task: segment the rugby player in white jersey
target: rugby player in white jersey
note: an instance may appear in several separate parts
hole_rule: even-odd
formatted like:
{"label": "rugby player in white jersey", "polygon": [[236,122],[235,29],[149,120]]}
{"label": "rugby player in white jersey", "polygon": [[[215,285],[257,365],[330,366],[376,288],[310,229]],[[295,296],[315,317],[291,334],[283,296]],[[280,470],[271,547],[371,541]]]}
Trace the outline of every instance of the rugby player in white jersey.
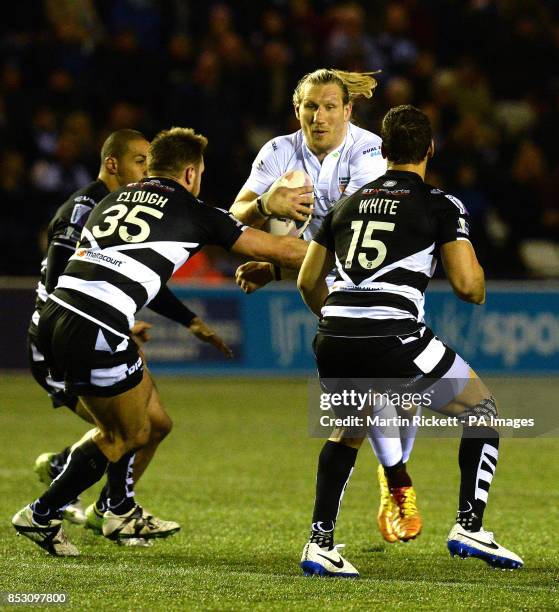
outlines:
{"label": "rugby player in white jersey", "polygon": [[[302,235],[306,241],[312,240],[327,213],[335,203],[385,173],[386,163],[381,154],[381,137],[350,122],[353,102],[358,97],[371,98],[377,83],[371,73],[348,72],[330,69],[320,69],[306,75],[299,81],[293,96],[294,109],[301,126],[297,132],[272,139],[263,146],[253,164],[251,173],[231,208],[231,212],[244,223],[261,228],[271,218],[290,218],[301,224],[312,216]],[[406,467],[415,439],[415,428],[411,426],[389,434],[384,430],[372,428],[369,440],[380,463],[377,472],[380,488],[380,503],[377,519],[380,532],[387,542],[406,541],[419,535],[422,525],[416,502],[416,494]],[[260,262],[247,262],[237,270],[237,282],[248,294],[271,281],[296,277],[291,273]],[[303,170],[312,178],[313,192],[307,187],[292,188],[273,185],[286,171]],[[325,445],[319,461],[325,464],[338,461],[338,454],[345,452],[344,446],[352,446],[353,440],[333,437],[337,445]]]}

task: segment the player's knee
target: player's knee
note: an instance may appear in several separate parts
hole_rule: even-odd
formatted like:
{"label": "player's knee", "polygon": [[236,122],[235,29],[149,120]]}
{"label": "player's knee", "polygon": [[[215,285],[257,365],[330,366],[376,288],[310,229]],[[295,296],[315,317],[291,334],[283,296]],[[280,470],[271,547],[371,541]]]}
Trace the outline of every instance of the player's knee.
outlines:
{"label": "player's knee", "polygon": [[145,446],[149,442],[151,429],[150,421],[146,418],[143,423],[128,424],[121,429],[118,433],[114,435],[114,441],[113,446],[123,447],[123,454],[137,450]]}
{"label": "player's knee", "polygon": [[173,422],[165,410],[155,390],[150,400],[150,405],[148,411],[148,416],[151,428],[150,441],[153,442],[160,442],[169,434],[173,426]]}
{"label": "player's knee", "polygon": [[151,424],[150,441],[154,441],[159,442],[163,440],[171,431],[173,427],[173,423],[170,417],[165,413],[161,413],[155,418],[151,419]]}
{"label": "player's knee", "polygon": [[110,431],[103,431],[98,429],[92,437],[92,440],[100,447],[107,458],[111,462],[117,462],[122,456],[128,452],[128,446],[124,438],[117,433]]}
{"label": "player's knee", "polygon": [[150,421],[146,419],[142,427],[138,428],[134,434],[130,439],[131,446],[130,450],[135,450],[147,445],[150,440],[151,429],[151,425]]}

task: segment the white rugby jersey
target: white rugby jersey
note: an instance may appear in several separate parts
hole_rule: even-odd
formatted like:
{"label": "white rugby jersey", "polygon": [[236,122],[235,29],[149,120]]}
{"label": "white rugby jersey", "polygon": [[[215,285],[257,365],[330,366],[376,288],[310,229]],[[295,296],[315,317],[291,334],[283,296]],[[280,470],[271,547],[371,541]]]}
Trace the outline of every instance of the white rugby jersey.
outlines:
{"label": "white rugby jersey", "polygon": [[311,240],[320,227],[324,218],[334,203],[344,196],[353,194],[360,188],[385,173],[387,168],[386,160],[382,158],[380,137],[349,122],[345,140],[338,148],[326,156],[321,163],[309,149],[304,140],[302,130],[272,139],[262,147],[253,163],[251,173],[243,187],[259,195],[267,191],[274,182],[289,170],[298,169],[304,171],[312,178],[315,196],[313,218],[302,236],[307,240]]}

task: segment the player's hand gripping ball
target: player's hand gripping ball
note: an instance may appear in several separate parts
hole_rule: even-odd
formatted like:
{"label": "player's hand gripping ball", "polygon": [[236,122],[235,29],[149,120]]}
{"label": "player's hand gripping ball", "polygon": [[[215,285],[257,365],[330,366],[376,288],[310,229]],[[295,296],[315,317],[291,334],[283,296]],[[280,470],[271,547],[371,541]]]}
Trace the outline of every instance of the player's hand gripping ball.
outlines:
{"label": "player's hand gripping ball", "polygon": [[[288,218],[270,218],[264,225],[262,229],[274,235],[286,235],[298,237],[302,235],[304,231],[310,222],[312,215],[307,213],[302,221]],[[312,192],[312,179],[303,170],[288,170],[283,176],[276,180],[270,188],[268,193],[273,193],[278,187],[299,188],[308,187],[307,192]],[[298,205],[299,209],[305,206],[309,206],[308,204]]]}

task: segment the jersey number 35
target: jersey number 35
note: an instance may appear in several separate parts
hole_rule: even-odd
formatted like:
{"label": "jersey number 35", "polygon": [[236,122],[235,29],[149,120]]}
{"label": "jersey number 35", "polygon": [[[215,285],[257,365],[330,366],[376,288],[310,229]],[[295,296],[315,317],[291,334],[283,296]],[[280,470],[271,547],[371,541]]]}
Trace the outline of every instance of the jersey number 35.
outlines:
{"label": "jersey number 35", "polygon": [[[119,226],[118,232],[120,238],[124,241],[130,243],[137,243],[142,242],[148,238],[151,231],[149,223],[138,216],[141,213],[160,219],[161,219],[164,213],[162,211],[142,205],[136,205],[129,212],[127,207],[123,204],[117,204],[107,208],[103,222],[99,225],[95,225],[92,229],[93,236],[97,239],[112,235]],[[129,233],[129,226],[135,226],[140,230],[132,234]],[[106,228],[101,227],[105,224],[107,224]],[[119,225],[120,220],[124,222]]]}

